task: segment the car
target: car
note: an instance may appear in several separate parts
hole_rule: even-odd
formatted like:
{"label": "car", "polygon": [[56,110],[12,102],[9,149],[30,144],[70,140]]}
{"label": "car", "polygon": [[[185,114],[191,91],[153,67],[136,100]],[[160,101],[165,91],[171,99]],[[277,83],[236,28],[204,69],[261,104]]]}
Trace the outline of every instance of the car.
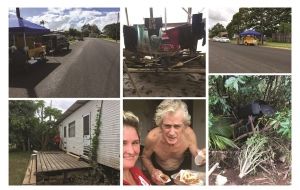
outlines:
{"label": "car", "polygon": [[252,36],[245,36],[243,39],[244,46],[245,45],[257,45],[258,43],[256,37]]}
{"label": "car", "polygon": [[215,42],[219,42],[220,40],[221,39],[217,36],[216,36],[212,38],[212,41]]}
{"label": "car", "polygon": [[46,50],[47,54],[52,51],[56,52],[60,52],[61,50],[65,48],[68,52],[69,48],[69,44],[70,45],[68,40],[67,39],[64,35],[60,34],[52,33],[54,34],[49,34],[41,36],[43,37],[43,42],[46,46]]}
{"label": "car", "polygon": [[225,43],[230,43],[230,42],[229,38],[225,37],[221,37],[220,40],[220,42]]}

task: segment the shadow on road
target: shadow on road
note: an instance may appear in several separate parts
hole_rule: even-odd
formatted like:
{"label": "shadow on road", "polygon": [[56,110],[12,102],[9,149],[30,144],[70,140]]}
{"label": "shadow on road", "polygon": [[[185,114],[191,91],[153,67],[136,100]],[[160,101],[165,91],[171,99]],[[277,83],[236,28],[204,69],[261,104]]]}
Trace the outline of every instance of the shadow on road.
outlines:
{"label": "shadow on road", "polygon": [[62,57],[67,55],[71,53],[72,51],[72,49],[68,49],[70,50],[62,50],[51,53],[52,52],[48,53],[50,55],[48,56],[58,57]]}
{"label": "shadow on road", "polygon": [[[34,89],[36,85],[37,85],[53,71],[62,63],[46,62],[42,63],[38,63],[33,65],[29,65],[29,66],[22,70],[17,70],[13,68],[10,68],[9,79],[9,87],[16,88],[22,88],[26,89],[29,97],[37,97],[37,95]],[[10,96],[11,98],[11,94],[10,92]]]}

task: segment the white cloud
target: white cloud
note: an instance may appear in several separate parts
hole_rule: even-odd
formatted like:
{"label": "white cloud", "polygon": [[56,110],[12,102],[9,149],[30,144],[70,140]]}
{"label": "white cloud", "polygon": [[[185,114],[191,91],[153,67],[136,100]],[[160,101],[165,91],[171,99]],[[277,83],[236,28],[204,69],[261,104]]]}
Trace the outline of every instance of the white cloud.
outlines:
{"label": "white cloud", "polygon": [[75,28],[78,30],[81,30],[81,28],[84,24],[88,24],[92,25],[93,24],[97,25],[100,30],[102,30],[105,25],[117,22],[117,12],[102,13],[102,12],[94,10],[89,10],[76,8],[70,10],[58,8],[53,8],[49,9],[41,15],[36,16],[28,17],[26,19],[35,23],[40,24],[40,21],[44,20],[45,21],[45,25],[43,25],[51,30],[57,31],[64,30],[68,30],[70,27]]}
{"label": "white cloud", "polygon": [[52,101],[52,107],[62,110],[63,112],[67,110],[73,103],[75,103],[76,100],[69,99],[65,100],[50,100],[46,99],[47,100],[43,100],[45,101],[45,105],[48,106],[50,106],[51,102]]}
{"label": "white cloud", "polygon": [[223,25],[226,29],[226,27],[229,23],[231,20],[233,15],[238,12],[239,8],[231,7],[229,8],[221,8],[209,9],[209,28],[212,28],[215,24],[219,23]]}

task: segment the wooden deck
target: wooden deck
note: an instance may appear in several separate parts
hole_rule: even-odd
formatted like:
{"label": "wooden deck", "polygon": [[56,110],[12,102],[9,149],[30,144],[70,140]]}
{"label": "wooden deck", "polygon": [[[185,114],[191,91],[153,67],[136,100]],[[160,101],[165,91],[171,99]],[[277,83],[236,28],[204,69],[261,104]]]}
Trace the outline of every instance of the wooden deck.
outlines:
{"label": "wooden deck", "polygon": [[37,175],[45,175],[53,173],[63,173],[71,171],[86,170],[91,168],[91,167],[88,163],[79,160],[74,157],[69,155],[64,152],[58,151],[50,151],[48,152],[38,152],[37,155]]}

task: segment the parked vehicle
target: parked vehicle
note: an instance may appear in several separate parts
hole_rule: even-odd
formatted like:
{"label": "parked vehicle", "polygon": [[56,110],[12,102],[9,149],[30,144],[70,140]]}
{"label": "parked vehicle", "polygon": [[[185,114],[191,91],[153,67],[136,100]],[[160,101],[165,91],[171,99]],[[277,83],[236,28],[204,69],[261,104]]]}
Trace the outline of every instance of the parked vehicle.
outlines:
{"label": "parked vehicle", "polygon": [[223,43],[230,43],[230,42],[229,38],[225,37],[221,37],[219,41]]}
{"label": "parked vehicle", "polygon": [[46,46],[46,50],[47,54],[52,51],[58,52],[65,48],[67,49],[65,50],[69,50],[69,45],[70,45],[67,39],[64,35],[60,34],[46,34],[48,35],[43,35],[43,39],[44,43]]}
{"label": "parked vehicle", "polygon": [[220,40],[221,39],[217,36],[216,36],[212,38],[212,41],[215,42],[219,42]]}
{"label": "parked vehicle", "polygon": [[256,37],[252,36],[245,36],[243,39],[243,44],[246,45],[257,45],[258,43]]}

